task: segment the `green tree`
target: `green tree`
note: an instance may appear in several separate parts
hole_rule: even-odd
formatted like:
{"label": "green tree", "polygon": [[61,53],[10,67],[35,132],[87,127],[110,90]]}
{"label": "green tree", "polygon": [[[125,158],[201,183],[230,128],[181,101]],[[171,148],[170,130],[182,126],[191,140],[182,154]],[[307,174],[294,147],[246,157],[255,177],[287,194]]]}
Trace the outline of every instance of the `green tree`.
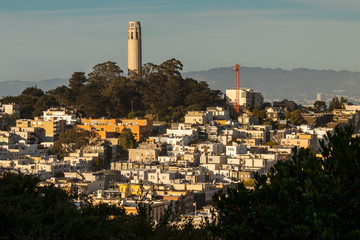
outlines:
{"label": "green tree", "polygon": [[329,105],[329,110],[331,111],[335,109],[340,109],[341,107],[341,105],[338,97],[336,95],[331,101]]}
{"label": "green tree", "polygon": [[36,102],[34,106],[33,114],[34,118],[36,116],[41,116],[43,111],[44,111],[52,107],[57,107],[58,105],[57,99],[50,95],[45,95],[41,96]]}
{"label": "green tree", "polygon": [[264,104],[264,108],[271,107],[273,105],[269,102],[265,102]]}
{"label": "green tree", "polygon": [[88,81],[87,76],[86,78],[85,72],[74,72],[69,80],[69,85],[71,92],[72,96],[73,106],[74,108],[79,105],[82,103],[79,100],[79,96],[80,96],[82,92],[81,90]]}
{"label": "green tree", "polygon": [[100,170],[101,169],[104,167],[104,160],[102,158],[98,157],[96,158],[95,158],[94,162],[94,166],[98,169]]}
{"label": "green tree", "polygon": [[88,80],[85,74],[85,72],[74,72],[69,80],[69,86],[72,91],[76,93],[77,92],[81,89],[80,88],[84,86],[84,85]]}
{"label": "green tree", "polygon": [[341,108],[343,108],[344,103],[345,104],[348,104],[349,103],[347,99],[342,96],[340,99],[340,102],[339,103]]}
{"label": "green tree", "polygon": [[76,101],[79,106],[79,110],[89,117],[99,117],[103,116],[110,117],[124,117],[133,109],[142,110],[141,93],[139,90],[140,81],[131,81],[127,78],[120,75],[124,72],[117,65],[115,62],[108,61],[97,65],[93,67],[93,71],[89,75],[89,79],[87,84],[80,87],[79,90],[79,96],[76,96],[77,101]]}
{"label": "green tree", "polygon": [[135,112],[130,112],[127,117],[128,119],[132,119],[137,118],[135,117],[142,118],[144,116],[144,112],[142,111],[133,111]]}
{"label": "green tree", "polygon": [[66,132],[61,133],[58,139],[54,144],[51,150],[52,153],[57,155],[58,159],[63,159],[63,157],[68,155],[70,153],[75,151],[75,149],[79,149],[89,144],[94,141],[94,139],[98,137],[96,133],[94,132],[88,131],[78,128],[73,128],[73,129],[65,131]]}
{"label": "green tree", "polygon": [[85,116],[93,118],[97,118],[105,116],[107,114],[105,106],[109,104],[108,100],[103,97],[102,96],[100,91],[99,91],[102,87],[97,85],[99,84],[93,83],[88,83],[83,87],[81,88],[81,92],[79,98],[78,96],[79,107],[79,111],[85,115]]}
{"label": "green tree", "polygon": [[261,124],[262,123],[263,123],[266,118],[266,112],[265,110],[261,110],[256,106],[253,107],[248,109],[251,109],[251,111],[253,114],[253,115],[258,117]]}
{"label": "green tree", "polygon": [[185,105],[189,106],[192,105],[196,104],[201,106],[202,110],[203,110],[207,107],[205,106],[213,105],[217,104],[219,99],[216,98],[221,95],[221,92],[215,92],[211,90],[206,82],[199,82],[196,80],[188,78],[184,80],[185,87],[184,90],[186,96],[184,100]]}
{"label": "green tree", "polygon": [[73,105],[74,101],[74,97],[73,93],[70,88],[64,85],[63,85],[54,89],[47,91],[47,94],[53,97],[58,101],[58,105],[64,107],[70,106]]}
{"label": "green tree", "polygon": [[125,128],[121,131],[119,139],[119,144],[122,148],[124,151],[128,151],[128,149],[134,148],[136,144],[136,142],[132,132],[130,129]]}
{"label": "green tree", "polygon": [[139,108],[138,104],[141,100],[140,94],[137,88],[137,83],[130,81],[124,77],[118,77],[109,82],[107,86],[103,89],[101,93],[103,98],[110,103],[105,105],[106,110],[109,117],[119,117],[126,116],[131,110],[131,108]]}
{"label": "green tree", "polygon": [[302,116],[302,111],[301,109],[297,109],[291,112],[286,112],[285,114],[285,118],[289,120],[290,120],[291,123],[295,125],[300,125],[304,123],[306,123],[306,122]]}
{"label": "green tree", "polygon": [[217,90],[211,90],[206,82],[200,82],[191,78],[183,79],[180,73],[183,66],[179,60],[174,59],[170,59],[158,65],[148,63],[143,68],[143,76],[144,80],[140,85],[139,89],[141,93],[142,97],[143,106],[146,111],[160,120],[170,121],[169,122],[182,119],[184,115],[184,109],[190,106],[191,109],[204,110],[207,106],[221,105],[223,104],[222,93]]}
{"label": "green tree", "polygon": [[166,75],[170,78],[181,78],[180,70],[181,71],[183,67],[183,64],[178,60],[174,58],[167,60],[162,63],[158,66],[155,67],[156,70]]}
{"label": "green tree", "polygon": [[75,239],[78,231],[82,228],[78,225],[79,214],[75,206],[72,201],[72,198],[63,191],[51,185],[43,187],[37,186],[40,180],[30,175],[13,174],[4,172],[0,178],[0,207],[1,211],[0,216],[0,239]]}
{"label": "green tree", "polygon": [[215,208],[214,221],[208,225],[215,238],[228,239],[358,239],[360,235],[360,221],[357,217],[360,213],[360,167],[360,156],[358,152],[360,145],[360,137],[352,138],[352,128],[344,129],[337,127],[333,134],[328,133],[327,138],[321,145],[323,158],[317,158],[307,149],[294,149],[292,161],[281,161],[274,166],[267,175],[255,175],[256,183],[253,190],[246,189],[242,183],[235,188],[231,188],[226,191],[219,191],[213,198]]}
{"label": "green tree", "polygon": [[23,90],[21,94],[21,95],[26,96],[34,97],[39,98],[44,95],[44,92],[40,89],[35,86],[36,87],[29,87]]}
{"label": "green tree", "polygon": [[327,107],[325,102],[323,101],[316,101],[314,104],[314,109],[320,112],[322,112],[326,111]]}
{"label": "green tree", "polygon": [[157,66],[152,64],[151,63],[152,68],[151,72],[146,75],[145,83],[142,87],[143,99],[144,107],[154,114],[165,115],[169,107],[176,107],[183,104],[183,88],[182,86],[183,80],[179,71],[182,69],[182,65],[179,61],[174,59],[170,59]]}
{"label": "green tree", "polygon": [[109,83],[113,81],[115,79],[120,77],[123,72],[119,66],[114,62],[110,61],[106,61],[108,62],[100,63],[93,67],[93,72],[89,73],[89,77],[88,81],[96,83],[100,86],[105,86]]}

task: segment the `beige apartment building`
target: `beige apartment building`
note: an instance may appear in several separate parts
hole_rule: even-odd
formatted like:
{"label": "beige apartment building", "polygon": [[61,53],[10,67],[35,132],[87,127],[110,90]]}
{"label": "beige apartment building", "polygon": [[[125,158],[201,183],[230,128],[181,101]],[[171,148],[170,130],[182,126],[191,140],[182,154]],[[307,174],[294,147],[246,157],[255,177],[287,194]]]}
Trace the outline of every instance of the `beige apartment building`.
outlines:
{"label": "beige apartment building", "polygon": [[300,134],[302,135],[298,135],[297,138],[291,139],[293,138],[285,138],[281,139],[281,145],[286,146],[295,146],[299,148],[310,148],[313,150],[317,150],[318,148],[317,141],[317,137],[316,135],[306,134]]}
{"label": "beige apartment building", "polygon": [[159,149],[129,149],[129,161],[132,162],[142,162],[157,161],[160,151]]}
{"label": "beige apartment building", "polygon": [[186,115],[185,116],[185,124],[198,124],[202,125],[213,120],[213,114],[212,112],[196,111],[188,111]]}
{"label": "beige apartment building", "polygon": [[[240,97],[239,101],[239,105],[247,107],[248,106],[255,106],[260,107],[264,104],[264,99],[261,93],[259,92],[254,92],[254,90],[250,88],[242,88],[240,89],[239,90],[239,97]],[[235,89],[227,89],[225,93],[226,97],[226,102],[231,105],[235,105],[236,103],[237,90]]]}
{"label": "beige apartment building", "polygon": [[28,119],[20,119],[16,121],[16,127],[24,128],[31,127],[37,128],[41,128],[45,130],[45,141],[55,141],[58,136],[60,133],[65,131],[66,120],[62,120],[56,121],[53,120],[49,121],[45,121],[37,117],[36,116],[34,120]]}

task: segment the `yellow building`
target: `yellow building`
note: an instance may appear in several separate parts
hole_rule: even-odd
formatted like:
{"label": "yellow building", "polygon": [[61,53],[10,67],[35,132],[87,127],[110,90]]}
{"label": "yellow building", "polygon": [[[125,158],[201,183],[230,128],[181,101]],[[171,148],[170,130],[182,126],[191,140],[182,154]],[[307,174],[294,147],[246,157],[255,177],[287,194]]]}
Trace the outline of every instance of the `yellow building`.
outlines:
{"label": "yellow building", "polygon": [[218,125],[226,125],[227,121],[228,120],[215,120]]}
{"label": "yellow building", "polygon": [[76,126],[85,130],[97,132],[101,138],[105,138],[116,137],[122,130],[126,128],[132,131],[133,134],[136,141],[140,142],[144,140],[152,133],[153,123],[151,120],[143,119],[91,119],[82,118],[80,124]]}
{"label": "yellow building", "polygon": [[118,184],[119,190],[121,194],[124,194],[141,196],[143,192],[143,189],[141,184],[128,184],[122,183],[124,184]]}

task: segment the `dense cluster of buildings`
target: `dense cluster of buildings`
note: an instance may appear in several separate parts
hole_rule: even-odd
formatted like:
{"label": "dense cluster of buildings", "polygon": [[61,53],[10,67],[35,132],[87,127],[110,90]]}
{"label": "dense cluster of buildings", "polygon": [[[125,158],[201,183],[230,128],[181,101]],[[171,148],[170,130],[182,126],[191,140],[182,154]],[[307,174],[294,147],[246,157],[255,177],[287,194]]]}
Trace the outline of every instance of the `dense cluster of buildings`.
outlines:
{"label": "dense cluster of buildings", "polygon": [[[303,113],[303,117],[309,124],[297,126],[291,125],[285,119],[286,105],[280,105],[265,108],[265,117],[283,128],[273,129],[273,125],[259,125],[259,118],[244,108],[241,115],[235,120],[230,118],[230,111],[222,107],[210,107],[205,111],[190,111],[185,115],[184,122],[171,124],[155,122],[149,119],[90,119],[78,117],[75,112],[64,108],[51,108],[43,112],[43,116],[32,119],[18,119],[12,122],[4,122],[8,130],[0,130],[0,168],[39,176],[42,180],[41,184],[54,184],[62,189],[92,196],[94,202],[105,202],[111,204],[122,204],[128,213],[136,213],[136,203],[140,200],[152,203],[152,217],[158,221],[168,206],[174,207],[179,215],[193,214],[195,209],[201,211],[198,216],[208,215],[212,197],[219,189],[225,189],[243,181],[249,187],[253,186],[255,173],[266,174],[277,161],[288,161],[291,157],[291,150],[294,146],[299,147],[310,148],[315,154],[319,152],[319,141],[324,140],[324,136],[338,124],[352,125],[358,130],[360,125],[360,106],[345,105],[345,109],[337,109],[330,113],[316,113],[308,111]],[[68,151],[63,159],[59,159],[49,151],[61,133],[74,127],[95,133],[98,140],[78,149],[73,146],[66,146]],[[119,136],[124,128],[131,130],[138,147],[129,150],[125,156],[119,145]],[[16,104],[0,105],[1,116],[20,116],[19,108]],[[257,100],[251,100],[253,106]]]}

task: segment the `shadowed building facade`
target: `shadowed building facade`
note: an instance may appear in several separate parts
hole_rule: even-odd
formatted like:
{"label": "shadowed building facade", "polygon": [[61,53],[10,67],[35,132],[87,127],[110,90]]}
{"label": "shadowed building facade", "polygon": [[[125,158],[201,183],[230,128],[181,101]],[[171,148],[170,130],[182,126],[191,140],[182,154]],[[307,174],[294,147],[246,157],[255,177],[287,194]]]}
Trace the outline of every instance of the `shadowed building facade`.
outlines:
{"label": "shadowed building facade", "polygon": [[141,33],[141,29],[140,22],[138,21],[131,21],[129,22],[128,31],[128,76],[129,76],[133,73],[141,74],[142,58],[142,54]]}

